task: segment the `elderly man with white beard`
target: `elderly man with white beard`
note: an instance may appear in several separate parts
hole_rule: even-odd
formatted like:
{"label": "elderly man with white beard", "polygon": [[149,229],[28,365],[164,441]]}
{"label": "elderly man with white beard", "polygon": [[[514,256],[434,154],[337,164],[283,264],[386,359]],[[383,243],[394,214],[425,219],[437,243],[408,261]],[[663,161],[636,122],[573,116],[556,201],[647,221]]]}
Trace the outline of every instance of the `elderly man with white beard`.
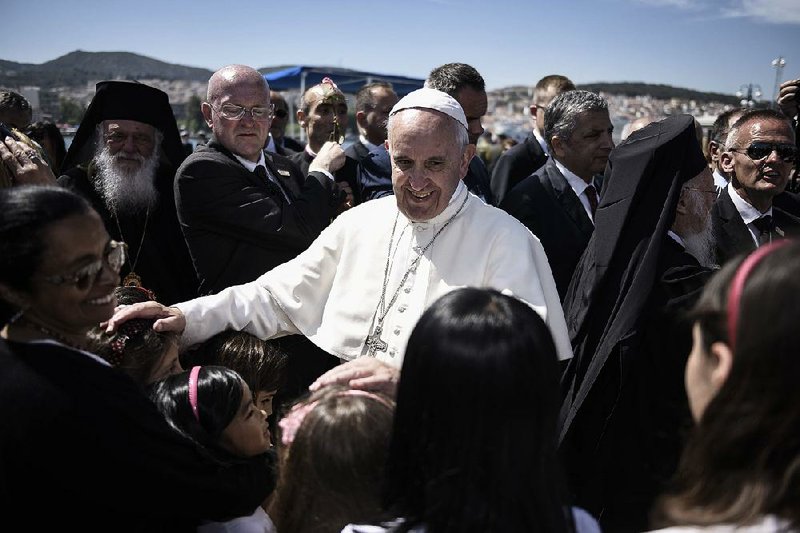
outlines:
{"label": "elderly man with white beard", "polygon": [[105,81],[97,84],[96,93],[86,112],[63,164],[65,174],[58,179],[59,184],[86,197],[101,216],[111,239],[127,242],[129,254],[121,273],[124,285],[140,286],[153,292],[159,300],[172,303],[197,296],[197,281],[185,241],[177,219],[173,189],[175,171],[185,157],[180,137],[167,94],[155,88],[137,82],[121,81]]}

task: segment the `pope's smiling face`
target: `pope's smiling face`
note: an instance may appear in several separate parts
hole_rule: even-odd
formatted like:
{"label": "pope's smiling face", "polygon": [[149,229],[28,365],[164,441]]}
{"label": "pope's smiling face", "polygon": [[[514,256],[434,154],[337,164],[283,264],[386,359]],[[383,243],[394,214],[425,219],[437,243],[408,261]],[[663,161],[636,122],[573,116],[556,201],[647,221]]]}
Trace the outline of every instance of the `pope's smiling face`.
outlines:
{"label": "pope's smiling face", "polygon": [[407,109],[396,114],[391,120],[391,126],[388,133],[387,148],[391,156],[393,188],[399,210],[412,221],[425,221],[437,216],[445,209],[459,182],[466,175],[470,161],[474,153],[474,145],[463,146],[458,140],[458,128],[463,128],[454,119],[436,111],[421,109]]}

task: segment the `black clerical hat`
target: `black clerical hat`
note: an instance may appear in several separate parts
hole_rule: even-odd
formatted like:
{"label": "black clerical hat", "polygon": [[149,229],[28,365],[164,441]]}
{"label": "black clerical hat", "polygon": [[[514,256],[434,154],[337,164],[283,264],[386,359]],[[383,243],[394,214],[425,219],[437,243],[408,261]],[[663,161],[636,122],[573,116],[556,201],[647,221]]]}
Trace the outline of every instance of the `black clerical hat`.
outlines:
{"label": "black clerical hat", "polygon": [[95,149],[91,144],[97,125],[105,120],[133,120],[152,125],[162,133],[163,137],[162,147],[167,158],[176,170],[185,156],[175,118],[166,93],[156,88],[134,81],[113,80],[99,82],[96,86],[96,93],[87,109],[66,156],[62,169],[67,170],[90,159]]}

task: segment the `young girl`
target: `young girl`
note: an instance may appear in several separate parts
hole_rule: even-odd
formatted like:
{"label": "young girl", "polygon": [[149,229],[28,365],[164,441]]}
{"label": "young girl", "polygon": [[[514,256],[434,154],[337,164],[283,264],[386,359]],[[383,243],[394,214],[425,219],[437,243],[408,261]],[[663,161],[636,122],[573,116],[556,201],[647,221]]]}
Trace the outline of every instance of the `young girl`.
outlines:
{"label": "young girl", "polygon": [[331,386],[316,392],[307,399],[296,404],[281,422],[281,474],[270,514],[280,532],[304,533],[317,532],[339,532],[348,522],[366,522],[379,519],[380,513],[380,491],[390,435],[394,403],[382,395],[335,386]]}
{"label": "young girl", "polygon": [[[118,368],[127,374],[140,385],[144,386],[168,376],[182,371],[178,356],[178,343],[175,333],[161,333],[153,331],[153,319],[135,319],[122,324],[114,334],[107,334],[103,328],[96,327],[88,333],[87,349],[103,358],[113,366]],[[146,289],[139,287],[122,286],[113,290],[119,306],[152,300],[152,293]]]}
{"label": "young girl", "polygon": [[[265,453],[270,447],[270,436],[265,413],[256,408],[249,388],[238,373],[228,368],[217,366],[195,366],[190,371],[170,376],[152,386],[150,396],[169,424],[179,433],[193,441],[205,453],[223,465],[232,463]],[[224,523],[210,522],[201,526],[198,531],[208,533],[223,531],[252,532],[274,531],[271,521],[262,508],[258,507],[251,516],[237,518]],[[274,478],[264,480],[265,484],[274,484]]]}
{"label": "young girl", "polygon": [[755,532],[800,531],[800,360],[797,347],[797,317],[792,311],[800,298],[800,243],[782,241],[758,249],[746,258],[732,261],[710,280],[697,304],[694,314],[694,345],[687,362],[685,380],[689,402],[696,426],[684,450],[672,491],[661,499],[654,514],[654,525],[673,531]]}
{"label": "young girl", "polygon": [[556,450],[559,370],[555,346],[546,324],[531,307],[519,300],[490,289],[463,288],[441,297],[422,315],[411,334],[398,383],[397,402],[386,469],[385,502],[389,517],[399,520],[380,526],[349,526],[348,532],[480,533],[491,532],[600,532],[596,522],[585,512],[569,507]]}
{"label": "young girl", "polygon": [[272,415],[274,397],[283,383],[287,359],[286,355],[274,341],[265,341],[245,332],[235,331],[225,331],[213,337],[207,341],[190,356],[194,364],[225,366],[238,372],[251,389],[257,408],[265,412],[268,417]]}

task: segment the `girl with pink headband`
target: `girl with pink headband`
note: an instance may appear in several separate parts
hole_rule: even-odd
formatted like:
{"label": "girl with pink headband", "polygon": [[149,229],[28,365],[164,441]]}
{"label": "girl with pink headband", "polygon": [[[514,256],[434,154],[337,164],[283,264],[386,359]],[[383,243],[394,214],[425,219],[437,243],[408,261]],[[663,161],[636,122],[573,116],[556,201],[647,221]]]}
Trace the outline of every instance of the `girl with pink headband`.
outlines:
{"label": "girl with pink headband", "polygon": [[735,531],[800,531],[800,354],[797,347],[797,303],[800,299],[800,242],[781,241],[760,248],[745,258],[729,263],[709,281],[694,311],[693,346],[686,368],[686,389],[696,426],[686,445],[671,491],[659,500],[654,516],[654,526],[672,526],[663,531]]}
{"label": "girl with pink headband", "polygon": [[394,408],[394,402],[383,395],[336,386],[329,386],[314,393],[308,398],[297,403],[280,422],[280,477],[275,497],[269,511],[279,532],[305,533],[316,532],[337,532],[350,522],[376,521],[381,515],[381,486],[388,449]]}
{"label": "girl with pink headband", "polygon": [[[271,445],[266,413],[257,409],[249,387],[237,372],[222,366],[194,366],[190,371],[170,376],[152,386],[150,396],[173,429],[196,444],[200,451],[219,463],[221,467],[264,454],[264,460],[274,464],[274,456],[269,452]],[[198,528],[198,533],[213,533],[227,531],[253,531],[274,532],[274,526],[262,507],[258,507],[252,515],[232,519],[226,522],[207,522]],[[274,478],[264,479],[264,484],[274,487]]]}

